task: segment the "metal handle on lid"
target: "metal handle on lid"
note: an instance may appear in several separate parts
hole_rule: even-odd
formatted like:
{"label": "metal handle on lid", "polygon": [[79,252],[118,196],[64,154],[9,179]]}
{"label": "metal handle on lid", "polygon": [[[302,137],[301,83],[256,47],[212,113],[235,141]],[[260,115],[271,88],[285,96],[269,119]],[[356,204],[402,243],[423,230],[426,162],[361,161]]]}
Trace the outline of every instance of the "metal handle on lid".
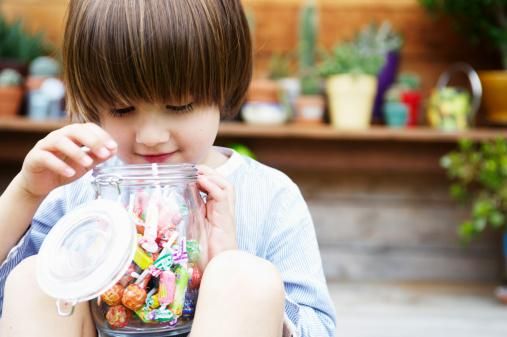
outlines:
{"label": "metal handle on lid", "polygon": [[76,303],[79,301],[75,300],[70,301],[66,300],[62,300],[60,299],[56,301],[56,303],[58,315],[65,317],[71,316],[73,314]]}
{"label": "metal handle on lid", "polygon": [[472,90],[472,104],[471,108],[470,119],[476,114],[480,106],[482,97],[482,87],[481,82],[479,76],[475,70],[470,65],[461,62],[453,64],[450,68],[440,75],[437,84],[437,88],[439,89],[443,88],[448,85],[452,75],[459,72],[466,74]]}

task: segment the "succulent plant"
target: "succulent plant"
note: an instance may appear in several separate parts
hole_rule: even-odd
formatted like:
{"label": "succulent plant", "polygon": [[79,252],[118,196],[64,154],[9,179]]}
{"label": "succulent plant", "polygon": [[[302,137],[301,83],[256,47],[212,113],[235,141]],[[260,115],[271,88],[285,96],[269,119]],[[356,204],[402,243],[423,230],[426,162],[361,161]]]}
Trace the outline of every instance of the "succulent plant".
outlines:
{"label": "succulent plant", "polygon": [[18,86],[21,85],[22,81],[22,77],[20,73],[14,69],[6,68],[7,69],[3,69],[0,73],[0,87]]}
{"label": "succulent plant", "polygon": [[41,56],[36,58],[30,63],[29,70],[29,74],[33,76],[50,77],[55,77],[59,76],[60,72],[60,65],[58,61],[51,57]]}

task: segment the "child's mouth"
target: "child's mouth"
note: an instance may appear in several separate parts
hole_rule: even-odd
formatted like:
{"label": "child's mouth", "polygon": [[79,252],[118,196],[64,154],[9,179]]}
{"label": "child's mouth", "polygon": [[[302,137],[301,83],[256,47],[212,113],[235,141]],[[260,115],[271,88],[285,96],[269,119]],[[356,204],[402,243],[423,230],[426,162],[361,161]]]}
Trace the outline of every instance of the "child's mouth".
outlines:
{"label": "child's mouth", "polygon": [[149,163],[163,163],[167,161],[174,153],[174,152],[170,153],[166,153],[153,155],[142,155],[143,159]]}

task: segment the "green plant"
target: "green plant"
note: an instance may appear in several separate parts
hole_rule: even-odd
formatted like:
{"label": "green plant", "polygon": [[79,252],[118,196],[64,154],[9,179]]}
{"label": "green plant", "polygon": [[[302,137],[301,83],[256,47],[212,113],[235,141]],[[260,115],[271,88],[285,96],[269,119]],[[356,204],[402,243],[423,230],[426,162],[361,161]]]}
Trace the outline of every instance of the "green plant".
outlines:
{"label": "green plant", "polygon": [[19,19],[13,22],[8,22],[4,16],[0,15],[0,58],[13,59],[24,63],[28,63],[37,57],[47,54],[51,48],[44,39],[43,33],[30,34],[25,32],[22,21]]}
{"label": "green plant", "polygon": [[460,224],[458,232],[461,238],[467,242],[482,232],[488,227],[499,229],[506,227],[507,211],[507,139],[502,138],[495,141],[485,141],[481,143],[475,143],[469,140],[460,141],[458,150],[449,153],[442,157],[441,164],[446,170],[449,177],[453,182],[450,188],[450,193],[452,197],[463,202],[472,202],[470,218]]}
{"label": "green plant", "polygon": [[320,73],[324,76],[329,76],[343,74],[356,74],[377,75],[384,63],[384,57],[377,54],[371,53],[363,49],[355,42],[345,42],[333,48],[330,54],[325,55],[324,60],[320,66]]}
{"label": "green plant", "polygon": [[380,25],[376,23],[372,23],[368,25],[359,32],[356,38],[356,42],[359,48],[366,53],[376,54],[384,56],[391,51],[399,51],[403,44],[403,38],[399,33],[394,31],[391,25],[388,21],[383,21]]}
{"label": "green plant", "polygon": [[301,80],[301,95],[317,95],[321,93],[321,79],[316,68],[318,27],[318,14],[315,2],[315,0],[307,0],[300,13],[299,22],[298,60],[299,62],[299,76]]}
{"label": "green plant", "polygon": [[275,80],[288,77],[291,73],[290,64],[290,55],[276,53],[271,56],[270,61],[268,66],[269,78]]}
{"label": "green plant", "polygon": [[419,3],[431,13],[445,15],[453,18],[458,29],[469,37],[472,41],[477,42],[484,36],[497,47],[501,54],[504,69],[507,69],[507,2],[504,0],[471,0],[467,1],[463,0],[419,0]]}
{"label": "green plant", "polygon": [[4,87],[17,86],[21,85],[22,81],[22,77],[20,73],[13,69],[7,68],[0,71],[0,87]]}

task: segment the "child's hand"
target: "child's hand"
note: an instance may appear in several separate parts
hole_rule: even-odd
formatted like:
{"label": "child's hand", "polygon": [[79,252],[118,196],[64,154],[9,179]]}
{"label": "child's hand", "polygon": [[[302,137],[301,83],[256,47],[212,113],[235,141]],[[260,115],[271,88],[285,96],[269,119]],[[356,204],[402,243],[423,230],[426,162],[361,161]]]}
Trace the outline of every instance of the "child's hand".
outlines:
{"label": "child's hand", "polygon": [[57,187],[71,182],[79,178],[96,165],[110,158],[117,150],[117,144],[104,130],[97,125],[92,123],[72,124],[52,132],[38,142],[26,156],[19,177],[21,187],[32,197],[39,198],[44,197],[52,190]]}
{"label": "child's hand", "polygon": [[234,215],[234,193],[232,185],[222,176],[209,167],[200,165],[198,168],[198,184],[200,189],[207,193],[206,212],[206,220],[208,224],[208,234],[209,260],[224,250],[237,249],[236,232],[236,227]]}

